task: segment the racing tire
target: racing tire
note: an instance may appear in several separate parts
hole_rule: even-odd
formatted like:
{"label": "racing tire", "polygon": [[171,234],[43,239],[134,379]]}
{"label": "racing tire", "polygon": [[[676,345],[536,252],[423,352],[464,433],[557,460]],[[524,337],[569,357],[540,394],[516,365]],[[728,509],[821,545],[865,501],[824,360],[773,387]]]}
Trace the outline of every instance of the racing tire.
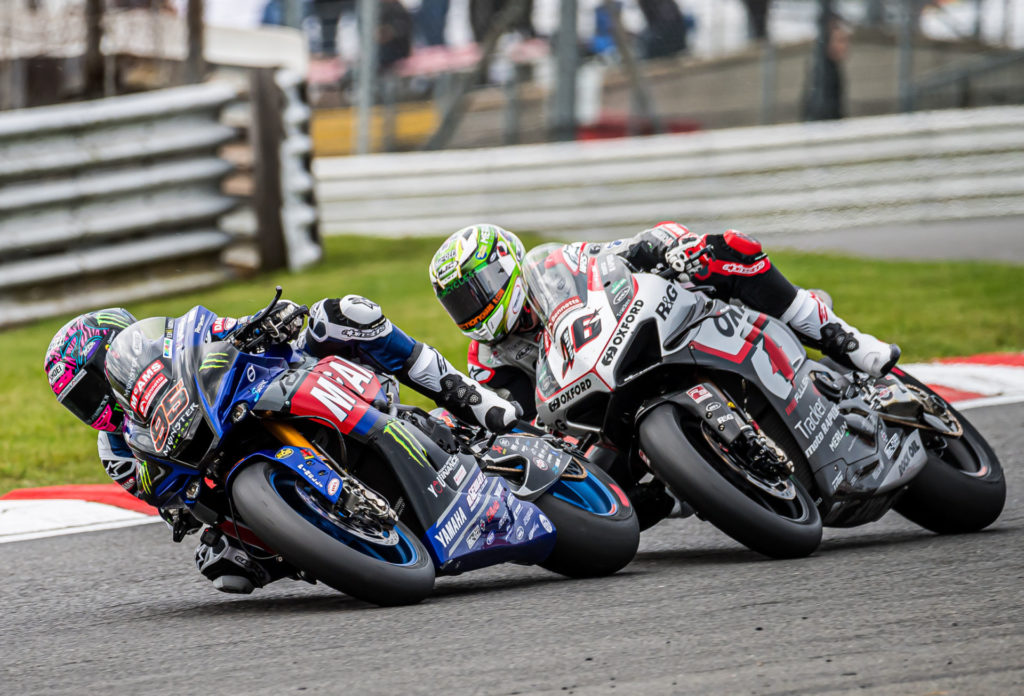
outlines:
{"label": "racing tire", "polygon": [[[893,507],[898,513],[924,528],[939,534],[952,534],[976,532],[992,524],[1001,513],[1005,503],[1006,484],[1001,465],[994,452],[980,432],[960,413],[950,406],[950,411],[959,419],[964,431],[960,438],[944,438],[946,446],[941,453],[928,450],[928,461]],[[900,378],[932,393],[930,389],[908,375],[902,374]]]}
{"label": "racing tire", "polygon": [[735,540],[753,550],[773,558],[796,558],[811,555],[820,544],[822,535],[822,521],[812,498],[795,477],[789,479],[796,489],[792,516],[785,516],[771,509],[744,492],[711,465],[688,438],[678,418],[677,407],[669,402],[656,407],[644,418],[639,427],[639,439],[653,473],[667,485],[676,495],[690,504],[698,514]]}
{"label": "racing tire", "polygon": [[550,555],[540,565],[546,569],[573,578],[599,577],[612,574],[623,568],[633,559],[638,549],[640,534],[637,516],[628,498],[607,474],[595,466],[585,466],[589,478],[583,481],[561,480],[534,502],[554,524],[556,532],[555,545]]}
{"label": "racing tire", "polygon": [[[398,542],[392,546],[375,546],[348,534],[344,527],[324,515],[314,501],[321,500],[314,489],[290,469],[263,461],[245,467],[234,479],[231,491],[234,504],[246,524],[267,544],[291,564],[333,588],[358,599],[381,606],[414,604],[428,596],[433,589],[435,574],[431,559],[423,545],[403,523],[399,522],[390,534],[398,534]],[[377,553],[388,558],[374,557],[368,553]]]}

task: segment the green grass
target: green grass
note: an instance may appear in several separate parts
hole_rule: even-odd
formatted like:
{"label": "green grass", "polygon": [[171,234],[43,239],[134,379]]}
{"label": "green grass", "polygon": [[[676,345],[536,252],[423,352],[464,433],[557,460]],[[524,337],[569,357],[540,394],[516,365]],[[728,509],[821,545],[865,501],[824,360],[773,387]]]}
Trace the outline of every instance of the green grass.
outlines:
{"label": "green grass", "polygon": [[[776,263],[798,285],[828,289],[841,316],[865,330],[902,345],[906,362],[941,356],[1024,349],[1024,274],[1019,266],[978,263],[920,263],[872,261],[830,256],[782,252],[772,255]],[[437,346],[458,368],[465,369],[465,341],[432,296],[425,267],[439,239],[387,240],[346,237],[327,240],[325,263],[299,275],[280,273],[263,276],[209,291],[128,306],[136,316],[179,315],[198,302],[225,316],[253,313],[271,299],[275,283],[284,286],[284,297],[309,304],[322,297],[361,293],[380,303],[388,316],[411,335]],[[95,434],[60,407],[50,392],[42,367],[43,354],[51,336],[70,317],[59,317],[0,334],[0,468],[0,494],[16,487],[107,481],[95,455]],[[411,402],[425,405],[423,398],[412,394]],[[539,240],[526,238],[527,247]]]}

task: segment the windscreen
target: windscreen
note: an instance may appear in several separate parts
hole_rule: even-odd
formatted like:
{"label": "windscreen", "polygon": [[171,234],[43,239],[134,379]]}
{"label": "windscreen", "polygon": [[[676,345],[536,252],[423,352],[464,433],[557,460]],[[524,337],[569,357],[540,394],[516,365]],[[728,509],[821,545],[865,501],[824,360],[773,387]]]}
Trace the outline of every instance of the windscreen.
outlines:
{"label": "windscreen", "polygon": [[528,253],[523,261],[524,275],[527,286],[527,298],[532,308],[546,324],[553,324],[555,320],[569,308],[581,305],[586,294],[587,278],[586,273],[575,273],[570,268],[570,260],[566,258],[562,244],[545,244],[535,248]]}

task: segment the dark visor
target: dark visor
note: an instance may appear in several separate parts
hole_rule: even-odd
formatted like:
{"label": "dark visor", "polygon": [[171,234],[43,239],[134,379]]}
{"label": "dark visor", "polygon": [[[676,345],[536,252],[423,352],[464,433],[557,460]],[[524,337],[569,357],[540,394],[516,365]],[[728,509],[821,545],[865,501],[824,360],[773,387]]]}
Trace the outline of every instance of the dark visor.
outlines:
{"label": "dark visor", "polygon": [[110,393],[110,385],[104,376],[95,372],[91,364],[87,364],[58,397],[60,403],[80,419],[88,423],[93,423],[101,414],[110,399],[102,397]]}
{"label": "dark visor", "polygon": [[492,263],[476,272],[472,276],[458,278],[442,291],[440,301],[454,321],[461,326],[479,317],[482,311],[488,308],[498,293],[504,289],[509,277],[499,263]]}

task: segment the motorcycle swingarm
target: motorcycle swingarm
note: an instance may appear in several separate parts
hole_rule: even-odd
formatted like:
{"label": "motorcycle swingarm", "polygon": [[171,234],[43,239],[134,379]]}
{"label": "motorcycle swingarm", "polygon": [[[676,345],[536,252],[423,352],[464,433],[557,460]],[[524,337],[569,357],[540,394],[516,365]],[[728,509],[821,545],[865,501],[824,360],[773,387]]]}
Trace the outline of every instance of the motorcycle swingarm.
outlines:
{"label": "motorcycle swingarm", "polygon": [[225,485],[230,486],[233,477],[247,465],[257,460],[274,462],[284,466],[296,473],[299,477],[309,483],[331,504],[336,504],[342,492],[343,484],[341,477],[312,450],[305,448],[287,446],[274,450],[265,449],[253,453],[236,463],[227,476]]}

